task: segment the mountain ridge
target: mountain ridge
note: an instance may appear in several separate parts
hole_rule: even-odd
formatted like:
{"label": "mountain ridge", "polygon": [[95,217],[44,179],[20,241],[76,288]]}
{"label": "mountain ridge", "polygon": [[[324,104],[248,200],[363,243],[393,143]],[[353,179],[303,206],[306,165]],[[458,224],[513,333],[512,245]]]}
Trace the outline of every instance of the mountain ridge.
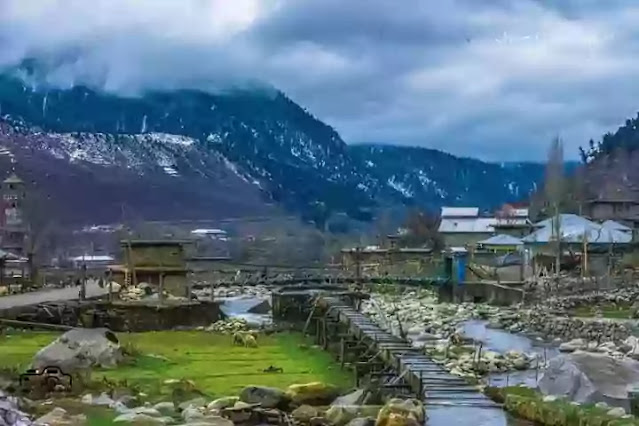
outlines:
{"label": "mountain ridge", "polygon": [[[463,159],[436,150],[379,145],[347,145],[332,127],[318,120],[279,91],[229,91],[222,94],[212,94],[190,90],[170,92],[151,92],[139,97],[123,97],[78,86],[68,89],[31,86],[14,76],[0,73],[0,116],[5,123],[0,143],[21,152],[16,158],[28,168],[29,159],[11,140],[20,136],[31,151],[63,161],[90,174],[91,168],[107,167],[116,174],[136,175],[135,181],[153,187],[162,182],[206,197],[206,185],[215,193],[220,184],[223,169],[235,176],[231,185],[238,193],[232,194],[223,188],[224,195],[242,198],[242,191],[249,191],[252,208],[265,209],[273,202],[321,226],[331,215],[343,212],[354,220],[371,221],[375,210],[388,205],[414,206],[435,209],[444,204],[471,204],[486,209],[527,197],[543,174],[543,165],[506,167],[473,159]],[[495,186],[487,196],[478,193],[487,185]],[[186,197],[184,203],[195,202]]]}

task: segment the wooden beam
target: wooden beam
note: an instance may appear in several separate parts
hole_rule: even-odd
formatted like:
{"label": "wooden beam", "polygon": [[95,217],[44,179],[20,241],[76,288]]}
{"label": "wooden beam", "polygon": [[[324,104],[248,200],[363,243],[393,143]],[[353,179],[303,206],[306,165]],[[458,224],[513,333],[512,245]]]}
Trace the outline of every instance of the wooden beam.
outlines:
{"label": "wooden beam", "polygon": [[318,305],[318,300],[320,299],[316,299],[314,303],[311,311],[305,323],[303,330],[303,334],[306,335],[311,321],[314,315]]}
{"label": "wooden beam", "polygon": [[63,325],[55,324],[51,324],[25,321],[0,318],[0,323],[12,326],[21,327],[29,327],[45,329],[50,330],[58,330],[67,331],[75,328],[74,327]]}

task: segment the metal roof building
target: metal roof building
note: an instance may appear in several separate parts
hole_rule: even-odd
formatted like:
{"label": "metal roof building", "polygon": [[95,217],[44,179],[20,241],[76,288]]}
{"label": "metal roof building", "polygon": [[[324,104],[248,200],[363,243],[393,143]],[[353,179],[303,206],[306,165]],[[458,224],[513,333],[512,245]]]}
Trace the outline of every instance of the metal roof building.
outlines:
{"label": "metal roof building", "polygon": [[479,216],[479,208],[475,207],[442,207],[441,212],[441,218],[475,218]]}
{"label": "metal roof building", "polygon": [[[560,238],[562,242],[569,243],[610,244],[628,244],[632,242],[632,233],[624,230],[616,229],[614,224],[603,225],[591,221],[575,214],[561,214],[559,217]],[[536,231],[529,235],[523,238],[524,243],[531,244],[544,244],[549,242],[555,240],[555,232],[553,228],[558,217],[553,217],[535,224]]]}
{"label": "metal roof building", "polygon": [[509,235],[502,234],[496,235],[484,240],[477,242],[481,245],[492,246],[515,246],[522,245],[523,241],[520,239]]}

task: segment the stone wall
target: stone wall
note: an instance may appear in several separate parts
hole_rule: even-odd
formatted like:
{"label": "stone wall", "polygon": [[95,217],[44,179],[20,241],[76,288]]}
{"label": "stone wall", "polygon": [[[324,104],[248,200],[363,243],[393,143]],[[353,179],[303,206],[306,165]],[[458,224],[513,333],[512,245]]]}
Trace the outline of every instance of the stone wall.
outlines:
{"label": "stone wall", "polygon": [[115,331],[148,331],[172,329],[181,326],[188,327],[207,326],[220,319],[222,315],[217,302],[183,303],[173,303],[162,306],[140,302],[118,302],[110,303],[105,301],[91,302],[77,302],[50,304],[46,307],[40,306],[25,306],[0,312],[3,318],[42,324],[66,325],[72,327],[107,327]]}
{"label": "stone wall", "polygon": [[460,285],[455,285],[451,283],[440,286],[439,291],[439,298],[440,302],[450,302],[487,303],[492,305],[505,306],[521,303],[524,299],[525,294],[522,290],[494,283],[476,282],[467,282]]}
{"label": "stone wall", "polygon": [[82,310],[80,315],[81,321],[85,327],[107,327],[115,331],[124,332],[128,331],[135,332],[165,330],[177,327],[188,327],[207,326],[221,318],[219,304],[212,302],[170,304],[161,306],[154,304],[117,302],[112,304],[106,303],[101,303]]}
{"label": "stone wall", "polygon": [[615,305],[623,307],[628,307],[632,305],[639,296],[639,288],[621,288],[604,292],[597,292],[550,298],[545,304],[549,309],[560,311],[569,311],[584,306],[611,305]]}
{"label": "stone wall", "polygon": [[563,340],[570,340],[579,338],[589,341],[623,341],[631,335],[631,331],[625,323],[621,322],[602,319],[584,319],[552,316],[543,312],[531,311],[519,316],[519,320],[527,330],[541,333],[548,336],[561,338]]}

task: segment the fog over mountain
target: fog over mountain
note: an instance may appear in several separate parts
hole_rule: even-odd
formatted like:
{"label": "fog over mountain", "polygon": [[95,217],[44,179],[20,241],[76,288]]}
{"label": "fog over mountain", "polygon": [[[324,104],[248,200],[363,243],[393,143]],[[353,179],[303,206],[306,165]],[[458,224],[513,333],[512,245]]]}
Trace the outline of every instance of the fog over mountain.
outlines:
{"label": "fog over mountain", "polygon": [[564,138],[568,157],[576,158],[579,144],[613,130],[636,111],[639,88],[634,79],[639,66],[637,22],[639,5],[630,0],[614,0],[603,3],[592,0],[550,2],[523,0],[515,3],[500,1],[445,0],[432,4],[417,0],[407,0],[401,8],[389,0],[322,1],[300,0],[138,0],[5,0],[0,3],[0,66],[13,66],[31,57],[46,65],[46,80],[66,88],[79,82],[124,95],[151,89],[195,88],[215,92],[233,87],[274,86],[337,130],[348,144],[363,141],[438,148],[455,154],[493,160],[543,160],[549,139],[558,134]]}

